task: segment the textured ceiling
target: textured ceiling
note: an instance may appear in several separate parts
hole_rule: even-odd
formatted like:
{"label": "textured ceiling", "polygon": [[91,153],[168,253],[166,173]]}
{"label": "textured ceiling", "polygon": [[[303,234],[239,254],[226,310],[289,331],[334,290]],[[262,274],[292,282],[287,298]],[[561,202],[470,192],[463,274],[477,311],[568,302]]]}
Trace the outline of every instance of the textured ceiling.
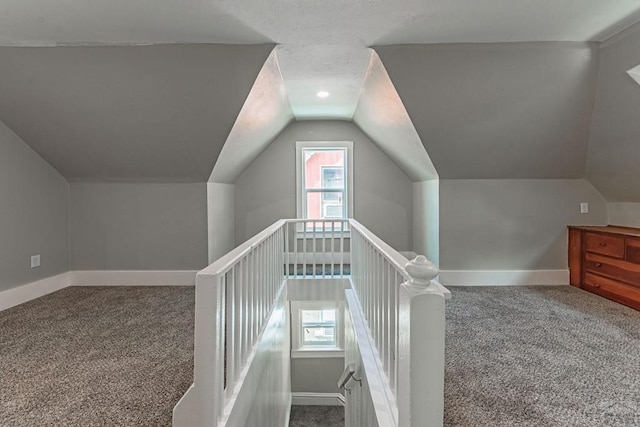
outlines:
{"label": "textured ceiling", "polygon": [[107,44],[194,42],[203,43],[259,43],[272,42],[290,44],[339,44],[369,46],[375,44],[532,41],[576,41],[601,40],[638,20],[640,7],[637,0],[542,0],[532,1],[494,0],[434,0],[427,2],[423,0],[275,0],[192,0],[186,1],[164,0],[62,0],[54,2],[47,0],[3,0],[0,5],[0,44],[102,43]]}
{"label": "textured ceiling", "polygon": [[206,182],[222,147],[261,68],[273,47],[269,45],[235,46],[211,45],[166,45],[162,46],[123,47],[0,48],[0,119],[67,178],[73,180]]}
{"label": "textured ceiling", "polygon": [[[359,46],[328,45],[281,45],[276,48],[278,61],[288,96],[297,120],[314,119],[336,119],[351,120],[353,116],[363,85],[372,53],[371,49]],[[317,96],[318,91],[327,91],[330,95],[324,99]]]}

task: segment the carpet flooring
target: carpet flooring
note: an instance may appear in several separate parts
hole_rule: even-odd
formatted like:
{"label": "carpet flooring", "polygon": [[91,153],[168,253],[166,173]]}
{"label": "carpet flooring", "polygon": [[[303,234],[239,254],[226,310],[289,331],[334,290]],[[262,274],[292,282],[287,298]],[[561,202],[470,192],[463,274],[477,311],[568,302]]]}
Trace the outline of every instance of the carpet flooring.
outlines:
{"label": "carpet flooring", "polygon": [[344,427],[345,423],[345,411],[343,406],[300,406],[294,405],[291,408],[290,422],[288,426],[293,427]]}
{"label": "carpet flooring", "polygon": [[445,398],[445,426],[477,426],[506,427],[524,426],[567,427],[640,426],[640,312],[569,286],[554,287],[450,287],[452,298],[447,302]]}
{"label": "carpet flooring", "polygon": [[[451,287],[453,297],[447,303],[445,402],[445,427],[507,426],[640,426],[640,312],[570,287]],[[192,382],[194,288],[189,287],[76,287],[65,289],[0,313],[0,427],[43,426],[170,426],[173,406]],[[343,425],[344,412],[328,415],[326,407],[292,407],[291,426],[326,426]]]}
{"label": "carpet flooring", "polygon": [[60,426],[170,426],[173,407],[192,382],[194,287],[70,287],[22,305],[0,312],[0,427]]}

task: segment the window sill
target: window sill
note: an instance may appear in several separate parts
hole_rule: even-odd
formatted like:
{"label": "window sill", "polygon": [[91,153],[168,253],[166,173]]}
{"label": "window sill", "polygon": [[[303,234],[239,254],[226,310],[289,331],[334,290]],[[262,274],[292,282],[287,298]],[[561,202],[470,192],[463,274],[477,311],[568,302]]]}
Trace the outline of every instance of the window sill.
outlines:
{"label": "window sill", "polygon": [[344,358],[344,350],[336,348],[327,348],[325,349],[315,349],[309,350],[305,349],[291,350],[291,359],[300,358]]}

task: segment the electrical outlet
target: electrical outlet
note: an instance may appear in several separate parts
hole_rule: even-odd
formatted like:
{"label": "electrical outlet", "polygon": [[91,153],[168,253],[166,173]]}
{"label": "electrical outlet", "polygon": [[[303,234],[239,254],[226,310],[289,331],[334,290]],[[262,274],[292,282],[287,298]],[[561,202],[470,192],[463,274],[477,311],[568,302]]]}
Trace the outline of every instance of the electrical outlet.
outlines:
{"label": "electrical outlet", "polygon": [[40,266],[41,261],[41,257],[38,253],[38,255],[35,255],[31,256],[31,268],[35,268]]}
{"label": "electrical outlet", "polygon": [[581,202],[580,205],[580,211],[583,215],[584,214],[589,212],[589,209],[588,202]]}

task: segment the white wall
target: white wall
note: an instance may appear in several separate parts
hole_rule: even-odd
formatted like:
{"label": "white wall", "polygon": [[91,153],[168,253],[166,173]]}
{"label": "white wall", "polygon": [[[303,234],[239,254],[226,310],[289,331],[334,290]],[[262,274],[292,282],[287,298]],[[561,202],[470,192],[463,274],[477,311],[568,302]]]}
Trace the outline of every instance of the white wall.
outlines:
{"label": "white wall", "polygon": [[207,185],[207,207],[208,229],[208,260],[209,265],[235,247],[234,230],[235,219],[234,208],[235,186],[232,184],[225,184],[210,182]]}
{"label": "white wall", "polygon": [[[602,196],[585,180],[444,180],[440,179],[440,268],[444,270],[524,270],[567,269],[567,225],[602,225],[607,223],[607,205]],[[580,202],[589,202],[589,214],[580,214]]]}
{"label": "white wall", "polygon": [[[68,213],[69,189],[67,181],[51,166],[46,162],[19,137],[0,121],[0,291],[66,272],[69,268]],[[37,254],[41,254],[41,266],[37,268],[30,268],[30,257]]]}
{"label": "white wall", "polygon": [[236,244],[241,243],[277,220],[283,218],[292,218],[296,216],[295,141],[317,141],[348,140],[354,142],[354,217],[397,250],[410,250],[412,246],[412,183],[403,171],[380,151],[354,123],[343,121],[305,121],[292,123],[273,142],[242,174],[235,182]]}
{"label": "white wall", "polygon": [[434,264],[439,265],[440,224],[439,213],[439,180],[434,180],[415,182],[413,184],[413,251],[419,254],[427,256]]}
{"label": "white wall", "polygon": [[71,183],[71,253],[73,270],[199,270],[207,265],[207,189],[205,183],[173,184]]}

